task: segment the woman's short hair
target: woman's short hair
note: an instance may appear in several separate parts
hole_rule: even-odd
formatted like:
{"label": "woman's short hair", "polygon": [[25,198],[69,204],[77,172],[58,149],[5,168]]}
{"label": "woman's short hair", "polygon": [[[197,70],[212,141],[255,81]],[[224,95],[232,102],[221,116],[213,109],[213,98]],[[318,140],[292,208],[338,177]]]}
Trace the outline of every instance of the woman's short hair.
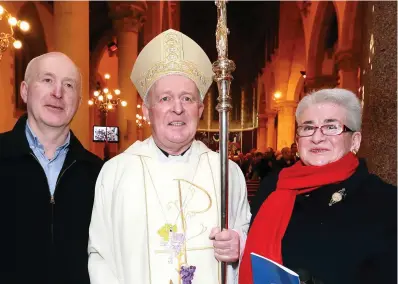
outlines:
{"label": "woman's short hair", "polygon": [[304,97],[299,103],[296,110],[296,120],[298,123],[298,120],[303,111],[307,109],[310,106],[321,103],[333,103],[342,107],[346,110],[347,116],[346,126],[354,131],[361,131],[362,115],[362,109],[360,101],[354,93],[345,89],[335,88],[333,89],[322,89],[311,93]]}

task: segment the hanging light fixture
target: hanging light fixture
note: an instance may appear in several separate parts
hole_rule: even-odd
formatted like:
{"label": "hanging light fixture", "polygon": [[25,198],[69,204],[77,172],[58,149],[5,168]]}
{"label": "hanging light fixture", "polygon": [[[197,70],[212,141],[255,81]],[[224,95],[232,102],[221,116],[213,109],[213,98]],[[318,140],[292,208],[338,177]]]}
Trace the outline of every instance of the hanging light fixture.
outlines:
{"label": "hanging light fixture", "polygon": [[[96,105],[100,111],[106,114],[110,111],[116,108],[119,104],[123,107],[127,107],[127,102],[121,99],[120,96],[121,93],[119,89],[110,90],[110,89],[106,87],[102,89],[99,89],[93,92],[93,96],[88,102],[89,106],[91,106]],[[110,79],[110,74],[106,73],[104,77],[106,81]]]}
{"label": "hanging light fixture", "polygon": [[21,41],[14,38],[14,30],[16,27],[23,32],[26,32],[30,30],[30,26],[28,22],[19,20],[15,17],[10,14],[4,7],[0,5],[0,21],[5,20],[7,21],[8,29],[8,31],[2,32],[4,31],[0,31],[0,60],[1,60],[3,53],[8,49],[11,44],[15,49],[19,49],[23,46]]}

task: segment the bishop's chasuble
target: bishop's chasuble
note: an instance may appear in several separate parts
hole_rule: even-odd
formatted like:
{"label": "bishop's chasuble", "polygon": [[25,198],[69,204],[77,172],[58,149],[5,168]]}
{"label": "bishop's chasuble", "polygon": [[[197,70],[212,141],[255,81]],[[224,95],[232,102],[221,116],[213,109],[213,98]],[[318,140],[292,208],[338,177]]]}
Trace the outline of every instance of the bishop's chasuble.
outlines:
{"label": "bishop's chasuble", "polygon": [[[166,157],[155,144],[151,137],[142,142],[137,141],[123,153],[110,160],[104,165],[96,184],[95,199],[90,228],[89,257],[89,271],[92,284],[182,284],[181,268],[195,267],[192,284],[219,284],[221,276],[221,266],[214,256],[214,250],[209,235],[212,228],[220,226],[220,169],[219,154],[212,151],[201,142],[195,141],[184,155]],[[245,180],[238,166],[234,162],[229,162],[229,228],[237,231],[241,238],[241,255],[243,250],[251,215],[248,202]],[[227,265],[227,284],[237,283],[238,263]]]}

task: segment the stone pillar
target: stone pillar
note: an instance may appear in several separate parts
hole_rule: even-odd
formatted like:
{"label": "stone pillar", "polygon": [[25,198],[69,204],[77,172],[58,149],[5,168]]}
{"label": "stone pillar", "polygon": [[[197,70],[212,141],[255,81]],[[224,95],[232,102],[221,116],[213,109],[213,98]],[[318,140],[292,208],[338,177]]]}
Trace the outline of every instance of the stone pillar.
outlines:
{"label": "stone pillar", "polygon": [[169,0],[171,9],[170,9],[172,21],[171,29],[172,28],[179,31],[180,29],[180,1],[170,1]]}
{"label": "stone pillar", "polygon": [[245,88],[241,88],[241,114],[240,125],[242,129],[243,129],[245,125],[246,107]]}
{"label": "stone pillar", "polygon": [[259,152],[265,152],[267,143],[266,139],[267,133],[267,116],[264,114],[259,114],[258,117],[257,139],[257,148]]}
{"label": "stone pillar", "polygon": [[294,133],[295,135],[295,111],[298,104],[294,101],[285,101],[278,104],[278,120],[277,149],[280,150],[285,147],[290,147],[295,140]]}
{"label": "stone pillar", "polygon": [[339,76],[340,82],[339,87],[342,88],[347,89],[358,95],[359,82],[358,73],[359,65],[352,51],[338,51],[335,55],[335,61],[338,66],[339,70]]}
{"label": "stone pillar", "polygon": [[385,1],[379,2],[367,2],[366,13],[364,23],[366,33],[363,45],[365,47],[363,57],[363,63],[362,67],[365,72],[363,79],[364,94],[363,109],[362,141],[359,156],[366,158],[369,170],[378,175],[384,180],[395,185],[397,184],[397,39],[397,27],[396,23],[397,15],[397,2],[393,1],[389,2]]}
{"label": "stone pillar", "polygon": [[[117,32],[118,56],[118,84],[122,94],[127,102],[127,107],[123,108],[118,108],[118,123],[120,130],[120,135],[119,152],[123,151],[137,140],[137,126],[135,121],[137,112],[137,99],[138,93],[130,79],[131,72],[138,55],[138,33],[145,20],[144,16],[146,11],[147,5],[145,1],[139,1],[135,2],[109,2],[111,9],[111,16],[114,21],[114,27]],[[125,16],[128,13],[128,17]]]}
{"label": "stone pillar", "polygon": [[75,2],[61,1],[54,1],[54,30],[55,50],[66,54],[78,67],[82,76],[82,102],[71,124],[71,129],[86,149],[90,149],[91,131],[89,120],[89,107],[87,102],[89,98],[89,5],[88,1]]}
{"label": "stone pillar", "polygon": [[148,44],[151,40],[159,34],[161,33],[161,13],[160,9],[161,3],[158,1],[151,1],[147,2],[147,11],[146,15],[150,20],[146,22],[143,28],[144,45]]}
{"label": "stone pillar", "polygon": [[266,126],[267,130],[266,139],[266,147],[272,147],[276,152],[275,133],[275,119],[277,112],[275,111],[267,111],[266,113],[267,121]]}

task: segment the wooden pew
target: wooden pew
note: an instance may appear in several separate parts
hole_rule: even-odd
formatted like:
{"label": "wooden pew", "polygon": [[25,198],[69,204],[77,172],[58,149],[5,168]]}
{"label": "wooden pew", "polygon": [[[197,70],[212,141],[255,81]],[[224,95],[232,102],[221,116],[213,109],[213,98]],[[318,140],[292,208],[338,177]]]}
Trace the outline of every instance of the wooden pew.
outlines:
{"label": "wooden pew", "polygon": [[256,193],[259,188],[260,181],[258,180],[247,180],[246,182],[248,194],[248,198],[249,204],[255,197]]}

